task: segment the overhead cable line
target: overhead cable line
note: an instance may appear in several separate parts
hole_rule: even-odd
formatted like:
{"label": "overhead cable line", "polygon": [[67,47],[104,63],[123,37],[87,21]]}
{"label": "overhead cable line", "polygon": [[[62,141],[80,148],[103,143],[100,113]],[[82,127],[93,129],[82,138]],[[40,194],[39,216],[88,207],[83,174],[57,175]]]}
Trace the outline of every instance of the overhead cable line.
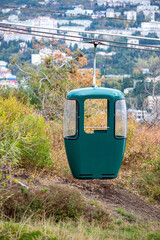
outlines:
{"label": "overhead cable line", "polygon": [[160,39],[158,38],[154,38],[138,36],[134,36],[122,34],[105,33],[99,32],[95,31],[97,32],[91,31],[82,31],[81,29],[81,31],[69,29],[57,28],[54,27],[52,28],[37,26],[30,25],[26,25],[18,23],[0,22],[0,24],[7,25],[21,26],[24,27],[41,29],[52,30],[56,30],[64,32],[70,31],[69,32],[81,33],[88,34],[93,34],[107,36],[124,37],[129,38],[136,39],[156,41],[160,42]]}
{"label": "overhead cable line", "polygon": [[[95,38],[79,36],[67,34],[54,33],[48,32],[39,31],[35,30],[31,30],[32,31],[31,32],[44,34],[48,34],[53,35],[53,34],[57,36],[68,37],[72,37],[76,38],[81,39],[85,40],[84,39],[92,41],[104,42],[109,43],[123,44],[127,45],[125,44],[132,46],[138,46],[148,48],[146,47],[160,49],[160,46],[150,45],[141,44],[131,43],[117,41],[101,39],[99,38]],[[9,27],[3,26],[0,25],[1,28],[5,29],[18,30],[23,31],[28,33],[29,31],[30,33],[30,30],[18,28]]]}
{"label": "overhead cable line", "polygon": [[[154,49],[140,48],[136,48],[124,46],[111,44],[106,44],[102,42],[96,41],[81,41],[80,40],[64,38],[64,36],[62,39],[62,36],[56,35],[56,37],[54,37],[54,33],[52,33],[52,36],[46,35],[44,35],[44,31],[43,33],[42,31],[43,35],[39,34],[29,33],[31,32],[24,32],[21,28],[21,31],[11,30],[0,28],[1,31],[9,31],[15,33],[19,33],[19,34],[35,36],[39,37],[57,40],[61,40],[68,41],[78,42],[86,44],[90,44],[94,45],[95,43],[96,42],[98,43],[96,44],[101,45],[111,47],[115,47],[127,49],[131,49],[147,51],[154,52],[160,52],[160,51]],[[47,34],[46,32],[45,34]]]}
{"label": "overhead cable line", "polygon": [[[45,37],[46,35],[44,35],[45,34],[48,34],[52,36],[46,36],[49,37],[56,36],[60,36],[59,39],[61,39],[61,37],[64,37],[65,41],[66,40],[68,40],[72,37],[76,38],[75,41],[77,41],[77,37],[79,39],[86,39],[91,41],[93,42],[92,43],[96,41],[103,43],[103,42],[105,43],[109,43],[124,44],[140,46],[144,47],[143,49],[147,49],[146,47],[150,47],[151,49],[151,47],[160,49],[160,47],[159,46],[149,45],[145,45],[141,44],[141,45],[129,43],[131,44],[129,44],[125,42],[121,42],[108,40],[93,38],[91,38],[79,36],[64,34],[51,33],[38,31],[33,30],[32,32],[39,33],[43,34],[43,35],[39,35],[43,37]],[[27,32],[29,35],[31,31],[24,29],[8,28],[10,30],[15,30],[14,32],[18,30],[19,30],[18,33]],[[85,41],[85,43],[91,43],[91,42]],[[5,29],[2,27],[3,29],[1,29],[2,31]],[[67,39],[66,38],[66,37],[70,37]],[[116,45],[111,45],[114,46]],[[133,48],[132,46],[131,49]],[[14,31],[10,31],[12,32]],[[81,40],[80,42],[82,42]]]}
{"label": "overhead cable line", "polygon": [[[83,42],[79,40],[70,39],[59,37],[50,36],[46,35],[42,34],[44,35],[38,34],[36,34],[28,32],[29,33],[19,31],[11,30],[1,29],[1,28],[0,26],[0,31],[7,31],[8,33],[8,31],[12,33],[18,33],[24,35],[29,35],[37,37],[47,38],[47,39],[62,40],[67,40],[75,42]],[[85,41],[84,43],[86,43]]]}
{"label": "overhead cable line", "polygon": [[[26,11],[30,11],[43,12],[49,13],[60,14],[66,14],[66,12],[59,11],[45,10],[41,9],[29,8],[19,6],[15,6],[3,4],[0,4],[0,7],[4,7],[9,8]],[[149,21],[145,20],[141,21],[141,20],[128,19],[124,18],[120,17],[122,18],[112,17],[103,17],[105,16],[101,17],[101,19],[111,20],[124,21],[129,22],[140,23],[145,22],[150,23]],[[81,14],[79,15],[77,16],[79,17],[81,16],[84,17],[82,16],[87,17],[92,17],[86,14]],[[160,22],[153,22],[156,24],[160,24]]]}

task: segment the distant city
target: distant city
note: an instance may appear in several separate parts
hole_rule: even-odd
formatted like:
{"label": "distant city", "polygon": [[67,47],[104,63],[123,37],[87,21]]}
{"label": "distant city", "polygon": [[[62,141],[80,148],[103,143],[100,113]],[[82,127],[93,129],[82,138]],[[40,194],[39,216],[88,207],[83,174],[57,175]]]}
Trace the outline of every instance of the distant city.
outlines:
{"label": "distant city", "polygon": [[[54,17],[48,12],[34,16],[21,18],[22,10],[28,7],[25,3],[17,8],[19,9],[14,9],[11,7],[1,7],[0,11],[5,18],[0,21],[4,24],[17,24],[17,28],[25,30],[30,29],[30,33],[35,35],[36,27],[45,33],[62,34],[71,35],[73,36],[63,36],[63,39],[67,47],[73,49],[79,49],[83,51],[88,51],[91,47],[91,45],[82,41],[84,40],[78,37],[84,36],[97,38],[99,36],[97,32],[108,34],[117,34],[129,36],[152,36],[160,39],[160,13],[159,4],[151,4],[151,0],[95,0],[97,1],[90,0],[90,7],[88,8],[82,5],[75,5],[68,9],[62,11],[58,17]],[[18,43],[19,52],[24,53],[28,50],[28,44],[32,42],[33,36],[31,35],[17,33],[9,30],[3,31],[1,28],[0,33],[1,38],[0,45],[5,42],[8,44],[12,41],[17,41]],[[18,86],[17,76],[7,67],[8,63],[4,59],[0,59],[0,85],[4,87],[12,87],[17,88]],[[45,47],[35,53],[33,51],[30,55],[30,63],[37,66],[43,62],[46,56],[54,56],[62,52],[59,50],[52,50],[49,46]],[[99,68],[101,71],[101,75],[104,75],[105,79],[117,79],[132,78],[133,86],[127,87],[123,90],[126,96],[133,92],[136,87],[137,81],[139,84],[142,80],[136,80],[127,72],[123,74],[106,74],[104,70],[102,74],[103,68],[106,69],[102,63]],[[108,45],[103,46],[99,46],[99,51],[97,55],[101,58],[107,58],[116,56],[116,51],[110,50],[109,52],[110,46],[109,42]],[[141,66],[141,73],[145,76],[144,83],[152,82],[153,78],[150,71],[149,67],[145,67]],[[125,37],[129,48],[144,48],[139,46],[140,40],[136,38]],[[142,115],[146,113],[138,109],[137,113],[135,109],[130,108],[130,112],[135,116],[136,114],[137,121],[142,120]],[[49,0],[37,2],[42,9],[52,2],[52,5],[56,6],[58,2]],[[152,96],[148,96],[149,109],[154,109]],[[117,37],[105,35],[103,39],[115,40]],[[62,57],[63,61],[68,60],[68,56],[62,53]],[[104,24],[100,24],[104,19],[110,21]],[[39,40],[44,37],[34,36],[34,39]],[[156,82],[160,82],[160,77],[156,76]],[[84,31],[92,31],[92,33],[85,34]],[[160,97],[158,96],[158,101],[160,101]],[[118,21],[115,19],[122,19]],[[117,21],[117,26],[115,23]]]}

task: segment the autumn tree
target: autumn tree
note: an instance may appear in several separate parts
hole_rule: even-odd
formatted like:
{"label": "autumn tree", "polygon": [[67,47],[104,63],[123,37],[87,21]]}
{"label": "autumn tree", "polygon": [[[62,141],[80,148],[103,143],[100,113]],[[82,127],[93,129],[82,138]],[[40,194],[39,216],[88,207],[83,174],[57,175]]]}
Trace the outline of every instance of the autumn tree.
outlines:
{"label": "autumn tree", "polygon": [[[93,77],[93,69],[84,69],[83,67],[87,64],[87,60],[85,56],[82,52],[78,50],[74,53],[73,53],[64,45],[60,48],[64,51],[57,51],[57,53],[51,55],[43,59],[43,63],[37,66],[29,66],[25,64],[18,64],[15,59],[11,59],[11,63],[15,65],[21,73],[21,80],[23,77],[23,81],[21,81],[21,88],[29,92],[31,104],[34,104],[35,108],[47,119],[62,119],[63,111],[64,100],[66,96],[69,91],[75,88],[84,87],[88,87],[93,85],[92,81]],[[98,71],[96,74],[97,80],[101,74]],[[99,80],[96,82],[100,84],[101,80]]]}
{"label": "autumn tree", "polygon": [[151,56],[149,59],[145,60],[141,59],[137,59],[137,63],[135,64],[135,68],[134,70],[135,72],[142,71],[143,68],[148,68],[150,73],[150,77],[148,79],[146,78],[143,82],[143,91],[146,96],[146,97],[143,102],[142,107],[145,112],[146,110],[146,115],[144,115],[144,120],[145,120],[152,125],[158,122],[160,122],[160,106],[159,108],[160,99],[159,94],[160,96],[160,82],[157,77],[159,76],[160,70],[160,61],[158,57]]}

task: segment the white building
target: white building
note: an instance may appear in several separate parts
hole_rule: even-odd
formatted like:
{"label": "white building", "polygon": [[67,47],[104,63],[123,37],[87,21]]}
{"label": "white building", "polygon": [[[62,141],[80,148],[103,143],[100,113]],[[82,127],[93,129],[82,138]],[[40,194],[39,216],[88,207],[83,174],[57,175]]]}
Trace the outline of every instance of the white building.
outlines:
{"label": "white building", "polygon": [[[128,46],[128,47],[139,48],[138,44],[139,46],[139,40],[138,39],[134,39],[132,38],[127,40]],[[133,44],[133,45],[132,46],[132,44]],[[135,44],[137,45],[134,45]]]}
{"label": "white building", "polygon": [[97,4],[100,6],[103,6],[104,5],[105,7],[108,1],[106,0],[97,0]]}
{"label": "white building", "polygon": [[107,53],[103,51],[99,51],[98,53],[97,51],[97,55],[100,55],[104,57],[108,56],[112,56],[116,55],[116,52],[112,52],[114,51]]}
{"label": "white building", "polygon": [[64,53],[59,50],[55,50],[53,51],[52,49],[48,48],[44,48],[39,51],[39,54],[32,54],[31,57],[31,63],[35,65],[39,65],[39,64],[43,63],[45,58],[51,56],[53,60],[53,61],[57,63],[59,61],[63,62],[65,60],[69,60],[73,58],[69,56],[68,55],[67,57],[65,53]]}
{"label": "white building", "polygon": [[90,26],[92,22],[91,20],[71,20],[71,23],[84,26],[85,28],[90,27]]}
{"label": "white building", "polygon": [[129,78],[132,76],[127,74],[122,75],[118,74],[120,75],[115,75],[111,74],[109,75],[105,75],[105,78],[108,79],[110,78],[115,79],[120,79]]}
{"label": "white building", "polygon": [[93,10],[91,10],[83,9],[82,6],[77,6],[72,10],[67,10],[66,13],[67,16],[71,16],[86,15],[91,16],[93,14]]}
{"label": "white building", "polygon": [[147,31],[151,31],[151,32],[155,31],[160,30],[160,23],[158,22],[153,22],[155,21],[151,22],[142,22],[141,25],[142,30]]}
{"label": "white building", "polygon": [[[116,36],[110,36],[107,34],[116,34],[127,35],[131,35],[133,34],[135,30],[129,29],[98,29],[92,32],[96,32],[92,34],[94,34],[94,37],[98,37],[101,35],[97,33],[102,33],[107,35],[103,35],[103,38],[107,40],[110,39],[116,39]],[[87,34],[87,36],[91,36],[91,34]]]}
{"label": "white building", "polygon": [[34,65],[38,65],[42,63],[42,60],[40,54],[31,54],[31,63]]}
{"label": "white building", "polygon": [[[57,28],[57,20],[54,19],[47,16],[40,16],[38,17],[33,19],[29,19],[25,21],[21,21],[20,23],[25,26],[27,27],[28,26],[34,26],[32,27],[31,27],[31,31],[36,31],[36,30],[43,31],[45,34],[46,32],[53,33],[57,33],[57,30],[53,28]],[[7,42],[15,40],[18,41],[20,40],[25,42],[30,41],[31,41],[33,37],[32,35],[20,34],[18,33],[4,32],[4,41],[8,41]],[[10,21],[15,22],[16,22],[16,19],[12,16],[16,16],[15,15],[11,15],[10,17]],[[37,36],[36,39],[41,39],[42,37]],[[3,22],[8,23],[10,22],[4,20]],[[51,28],[49,29],[43,29],[44,28]],[[40,29],[38,28],[42,27],[42,29]],[[24,26],[23,29],[26,29]],[[36,28],[37,25],[38,29]],[[33,33],[35,32],[31,32]]]}
{"label": "white building", "polygon": [[[136,5],[144,3],[142,4],[148,4],[148,1],[150,4],[150,0],[142,0],[144,1],[140,0],[125,0],[126,3],[130,3],[132,5]],[[123,0],[122,0],[123,2],[125,1]],[[115,0],[113,0],[113,1],[114,1]]]}
{"label": "white building", "polygon": [[58,20],[57,23],[58,26],[65,25],[69,25],[70,21],[71,20],[67,20],[61,19],[63,20]]}
{"label": "white building", "polygon": [[108,2],[108,6],[111,7],[118,7],[122,6],[125,7],[125,3],[124,2],[120,2],[120,1],[115,2],[111,1],[113,2]]}
{"label": "white building", "polygon": [[53,54],[53,50],[50,48],[44,47],[46,48],[42,48],[39,52],[39,53],[42,59],[43,57],[43,59],[48,56],[52,56]]}
{"label": "white building", "polygon": [[112,8],[108,8],[106,11],[106,16],[107,18],[111,18],[115,17],[114,9]]}
{"label": "white building", "polygon": [[130,94],[128,93],[133,92],[134,88],[125,88],[123,92],[124,92],[125,95]]}
{"label": "white building", "polygon": [[87,43],[79,42],[76,43],[76,42],[67,41],[67,39],[65,42],[68,47],[72,46],[73,47],[76,45],[78,49],[88,49],[92,48],[92,45]]}
{"label": "white building", "polygon": [[27,41],[31,42],[33,36],[16,33],[6,32],[4,34],[4,41],[8,42],[11,41],[16,40],[17,41],[21,40],[22,41],[26,41],[27,43]]}
{"label": "white building", "polygon": [[155,5],[143,5],[145,4],[137,6],[137,12],[139,12],[144,11],[142,12],[146,11],[150,11],[150,12],[154,11],[158,11],[159,9],[159,7]]}
{"label": "white building", "polygon": [[19,19],[17,15],[11,15],[8,17],[8,21],[12,23],[14,23],[12,22],[16,23],[20,20]]}
{"label": "white building", "polygon": [[[31,25],[33,25],[32,31],[33,30],[37,30],[36,26],[38,27],[42,27],[41,31],[46,32],[53,33],[57,33],[57,30],[56,30],[52,28],[57,28],[57,20],[54,19],[47,16],[39,16],[39,17],[34,19],[31,21]],[[46,28],[51,28],[49,29],[43,29],[43,27]]]}
{"label": "white building", "polygon": [[71,31],[71,30],[75,31],[73,30],[78,31],[84,31],[85,29],[85,27],[83,26],[61,26],[59,29],[60,32],[61,30],[61,29],[66,31],[67,32]]}
{"label": "white building", "polygon": [[133,118],[138,122],[143,122],[143,121],[148,119],[148,115],[147,111],[138,110],[134,109],[128,109],[128,113],[131,114],[132,119]]}
{"label": "white building", "polygon": [[59,27],[63,25],[68,26],[66,25],[70,26],[71,24],[75,24],[80,26],[84,26],[85,28],[90,27],[90,26],[92,22],[91,20],[86,20],[80,19],[82,20],[76,19],[74,20],[58,20],[58,23],[56,23],[60,26]]}
{"label": "white building", "polygon": [[[92,48],[93,50],[93,45],[86,42],[83,42],[83,40],[78,38],[80,35],[77,33],[68,32],[67,34],[72,34],[72,37],[66,37],[65,44],[66,42],[67,47],[75,47],[73,46],[77,45],[77,48],[82,49],[88,49]],[[99,45],[99,49],[107,50],[109,46],[107,46]],[[75,41],[70,41],[70,40],[74,40]],[[77,43],[76,41],[77,39]]]}
{"label": "white building", "polygon": [[123,13],[127,16],[127,20],[132,20],[136,21],[137,17],[137,12],[135,11],[127,11]]}
{"label": "white building", "polygon": [[112,14],[113,16],[118,18],[121,14],[120,12],[114,12],[114,14],[110,13],[105,14],[106,16],[107,18],[107,16],[111,18],[112,18]]}
{"label": "white building", "polygon": [[141,1],[141,3],[140,4],[144,6],[150,6],[150,0],[144,0],[146,1]]}

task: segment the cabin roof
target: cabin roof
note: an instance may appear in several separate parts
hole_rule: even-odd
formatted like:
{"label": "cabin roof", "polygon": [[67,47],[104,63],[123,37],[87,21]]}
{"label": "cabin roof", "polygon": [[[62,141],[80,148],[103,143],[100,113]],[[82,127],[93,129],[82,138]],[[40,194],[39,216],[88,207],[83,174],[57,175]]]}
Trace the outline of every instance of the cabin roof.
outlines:
{"label": "cabin roof", "polygon": [[109,88],[95,87],[89,87],[85,88],[81,88],[73,90],[68,93],[67,98],[81,98],[85,97],[92,98],[90,97],[97,98],[95,97],[100,98],[116,98],[114,99],[124,98],[124,96],[122,92],[118,90]]}

